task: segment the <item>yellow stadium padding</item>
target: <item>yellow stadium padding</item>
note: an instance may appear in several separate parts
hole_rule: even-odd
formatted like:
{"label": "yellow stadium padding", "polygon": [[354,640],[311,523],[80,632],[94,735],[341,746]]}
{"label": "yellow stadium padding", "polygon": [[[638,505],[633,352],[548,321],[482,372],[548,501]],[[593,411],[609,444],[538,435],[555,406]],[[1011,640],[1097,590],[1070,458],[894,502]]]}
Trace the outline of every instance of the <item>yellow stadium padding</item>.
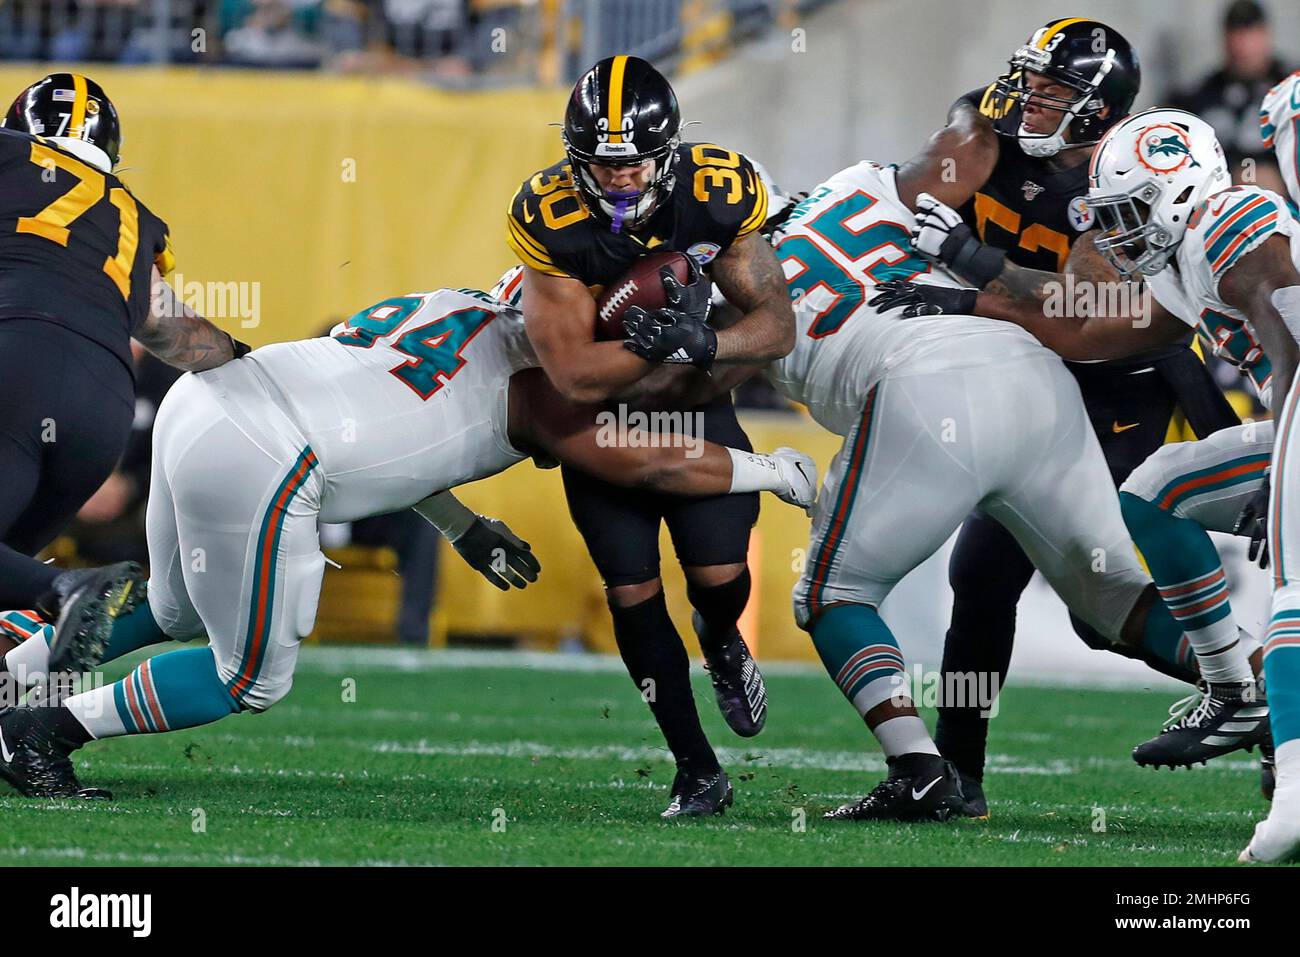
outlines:
{"label": "yellow stadium padding", "polygon": [[[527,646],[550,649],[567,639],[579,639],[589,650],[616,652],[600,580],[569,515],[558,470],[541,470],[526,462],[492,478],[458,489],[456,495],[477,512],[501,519],[532,545],[543,566],[539,581],[522,590],[502,592],[487,583],[444,543],[430,643],[444,644],[448,636],[511,635]],[[749,552],[755,587],[742,624],[758,656],[766,660],[816,660],[810,641],[794,624],[790,598],[806,552],[809,520],[801,511],[765,493]],[[343,569],[327,569],[314,641],[392,641],[400,592],[392,555],[385,549],[347,548],[328,552]],[[756,448],[764,451],[787,444],[810,453],[824,471],[840,441],[800,414],[748,413],[740,416]],[[693,655],[697,653],[683,577],[666,530],[661,535],[661,563],[670,612]]]}
{"label": "yellow stadium padding", "polygon": [[506,207],[522,179],[563,156],[558,131],[547,124],[561,119],[566,95],[558,91],[445,92],[406,80],[332,76],[316,73],[33,65],[0,66],[0,100],[7,104],[21,89],[50,72],[74,69],[98,80],[119,110],[123,129],[121,176],[137,197],[170,225],[179,283],[257,283],[259,314],[254,325],[229,306],[210,318],[253,346],[316,335],[328,321],[347,316],[386,297],[447,286],[488,288],[513,261],[503,234]]}

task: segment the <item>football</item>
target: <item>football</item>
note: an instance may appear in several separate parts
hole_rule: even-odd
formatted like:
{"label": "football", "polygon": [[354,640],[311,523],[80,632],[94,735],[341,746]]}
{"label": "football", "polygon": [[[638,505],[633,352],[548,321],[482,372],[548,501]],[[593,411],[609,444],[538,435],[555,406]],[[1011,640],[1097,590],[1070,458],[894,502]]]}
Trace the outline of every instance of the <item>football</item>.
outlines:
{"label": "football", "polygon": [[691,275],[689,260],[685,254],[674,251],[663,251],[649,254],[639,259],[620,279],[606,287],[597,300],[595,337],[599,340],[621,340],[626,337],[623,325],[623,318],[629,308],[636,305],[648,311],[666,306],[665,293],[659,270],[668,265],[679,282],[686,285]]}

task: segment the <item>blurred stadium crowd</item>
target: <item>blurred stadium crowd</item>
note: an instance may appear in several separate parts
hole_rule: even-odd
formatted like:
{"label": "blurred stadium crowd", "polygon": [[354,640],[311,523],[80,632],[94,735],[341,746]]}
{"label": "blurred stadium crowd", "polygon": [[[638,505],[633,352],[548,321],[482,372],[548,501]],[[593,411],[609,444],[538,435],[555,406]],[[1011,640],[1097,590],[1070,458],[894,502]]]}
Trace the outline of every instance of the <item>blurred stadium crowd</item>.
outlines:
{"label": "blurred stadium crowd", "polygon": [[445,83],[530,79],[544,82],[569,81],[596,57],[594,50],[624,50],[664,63],[690,51],[691,43],[727,43],[760,33],[785,16],[820,5],[826,0],[724,0],[718,4],[694,0],[6,0],[0,3],[0,59],[158,64],[167,63],[416,74]]}

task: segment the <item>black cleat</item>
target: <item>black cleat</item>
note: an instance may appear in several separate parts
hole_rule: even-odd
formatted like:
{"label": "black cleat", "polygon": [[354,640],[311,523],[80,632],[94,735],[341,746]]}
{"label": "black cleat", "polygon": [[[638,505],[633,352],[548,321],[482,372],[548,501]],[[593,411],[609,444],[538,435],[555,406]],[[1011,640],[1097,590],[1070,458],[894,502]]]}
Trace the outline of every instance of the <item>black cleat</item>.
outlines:
{"label": "black cleat", "polygon": [[727,776],[721,769],[705,775],[695,775],[679,768],[673,783],[671,803],[660,815],[665,819],[673,819],[681,817],[699,817],[723,814],[734,802],[733,791]]}
{"label": "black cleat", "polygon": [[55,625],[55,637],[50,648],[49,667],[51,672],[80,672],[93,669],[100,664],[111,634],[114,619],[133,610],[145,596],[147,578],[138,564],[125,562],[99,568],[67,570],[56,578],[51,589],[38,603],[38,610]]}
{"label": "black cleat", "polygon": [[982,787],[982,781],[964,772],[959,772],[959,776],[963,801],[961,812],[963,816],[978,819],[987,820],[990,816],[986,797]]}
{"label": "black cleat", "polygon": [[867,795],[856,802],[844,805],[823,815],[826,819],[861,821],[881,820],[902,821],[945,821],[964,814],[964,801],[960,777],[952,764],[936,754],[910,753],[887,759],[890,770],[888,778],[879,784]]}
{"label": "black cleat", "polygon": [[1260,743],[1261,792],[1265,800],[1271,802],[1273,798],[1276,784],[1276,771],[1274,742],[1270,731]]}
{"label": "black cleat", "polygon": [[111,793],[103,789],[83,787],[77,778],[70,757],[75,746],[60,737],[49,724],[50,708],[21,707],[13,709],[0,718],[0,775],[25,797],[111,799]]}
{"label": "black cleat", "polygon": [[1134,748],[1133,759],[1141,766],[1186,767],[1242,749],[1251,749],[1269,736],[1268,705],[1254,682],[1236,684],[1212,684],[1175,704],[1171,710],[1171,716],[1160,734]]}
{"label": "black cleat", "polygon": [[[720,712],[731,729],[739,736],[750,737],[758,734],[764,727],[767,710],[767,694],[764,679],[738,630],[734,629],[720,655],[711,656],[705,651],[705,668],[709,673]],[[698,637],[704,632],[705,624],[697,611],[692,614],[692,623]]]}

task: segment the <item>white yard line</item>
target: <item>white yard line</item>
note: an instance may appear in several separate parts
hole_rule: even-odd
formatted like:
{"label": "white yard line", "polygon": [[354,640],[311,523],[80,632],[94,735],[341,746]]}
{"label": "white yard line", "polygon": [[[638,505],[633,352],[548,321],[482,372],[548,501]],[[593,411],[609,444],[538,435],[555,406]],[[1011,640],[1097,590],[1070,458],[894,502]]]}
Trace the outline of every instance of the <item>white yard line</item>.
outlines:
{"label": "white yard line", "polygon": [[[378,646],[330,646],[308,645],[302,649],[297,670],[304,672],[347,675],[350,669],[392,671],[414,673],[476,669],[518,669],[545,672],[598,673],[623,674],[624,666],[616,655],[555,653],[505,650],[450,649],[428,650]],[[1143,670],[1131,675],[1108,676],[1067,671],[1022,670],[1011,675],[1011,685],[1102,690],[1175,690],[1185,687],[1181,683],[1149,670]],[[825,677],[824,669],[812,662],[762,662],[763,673],[774,676]]]}

